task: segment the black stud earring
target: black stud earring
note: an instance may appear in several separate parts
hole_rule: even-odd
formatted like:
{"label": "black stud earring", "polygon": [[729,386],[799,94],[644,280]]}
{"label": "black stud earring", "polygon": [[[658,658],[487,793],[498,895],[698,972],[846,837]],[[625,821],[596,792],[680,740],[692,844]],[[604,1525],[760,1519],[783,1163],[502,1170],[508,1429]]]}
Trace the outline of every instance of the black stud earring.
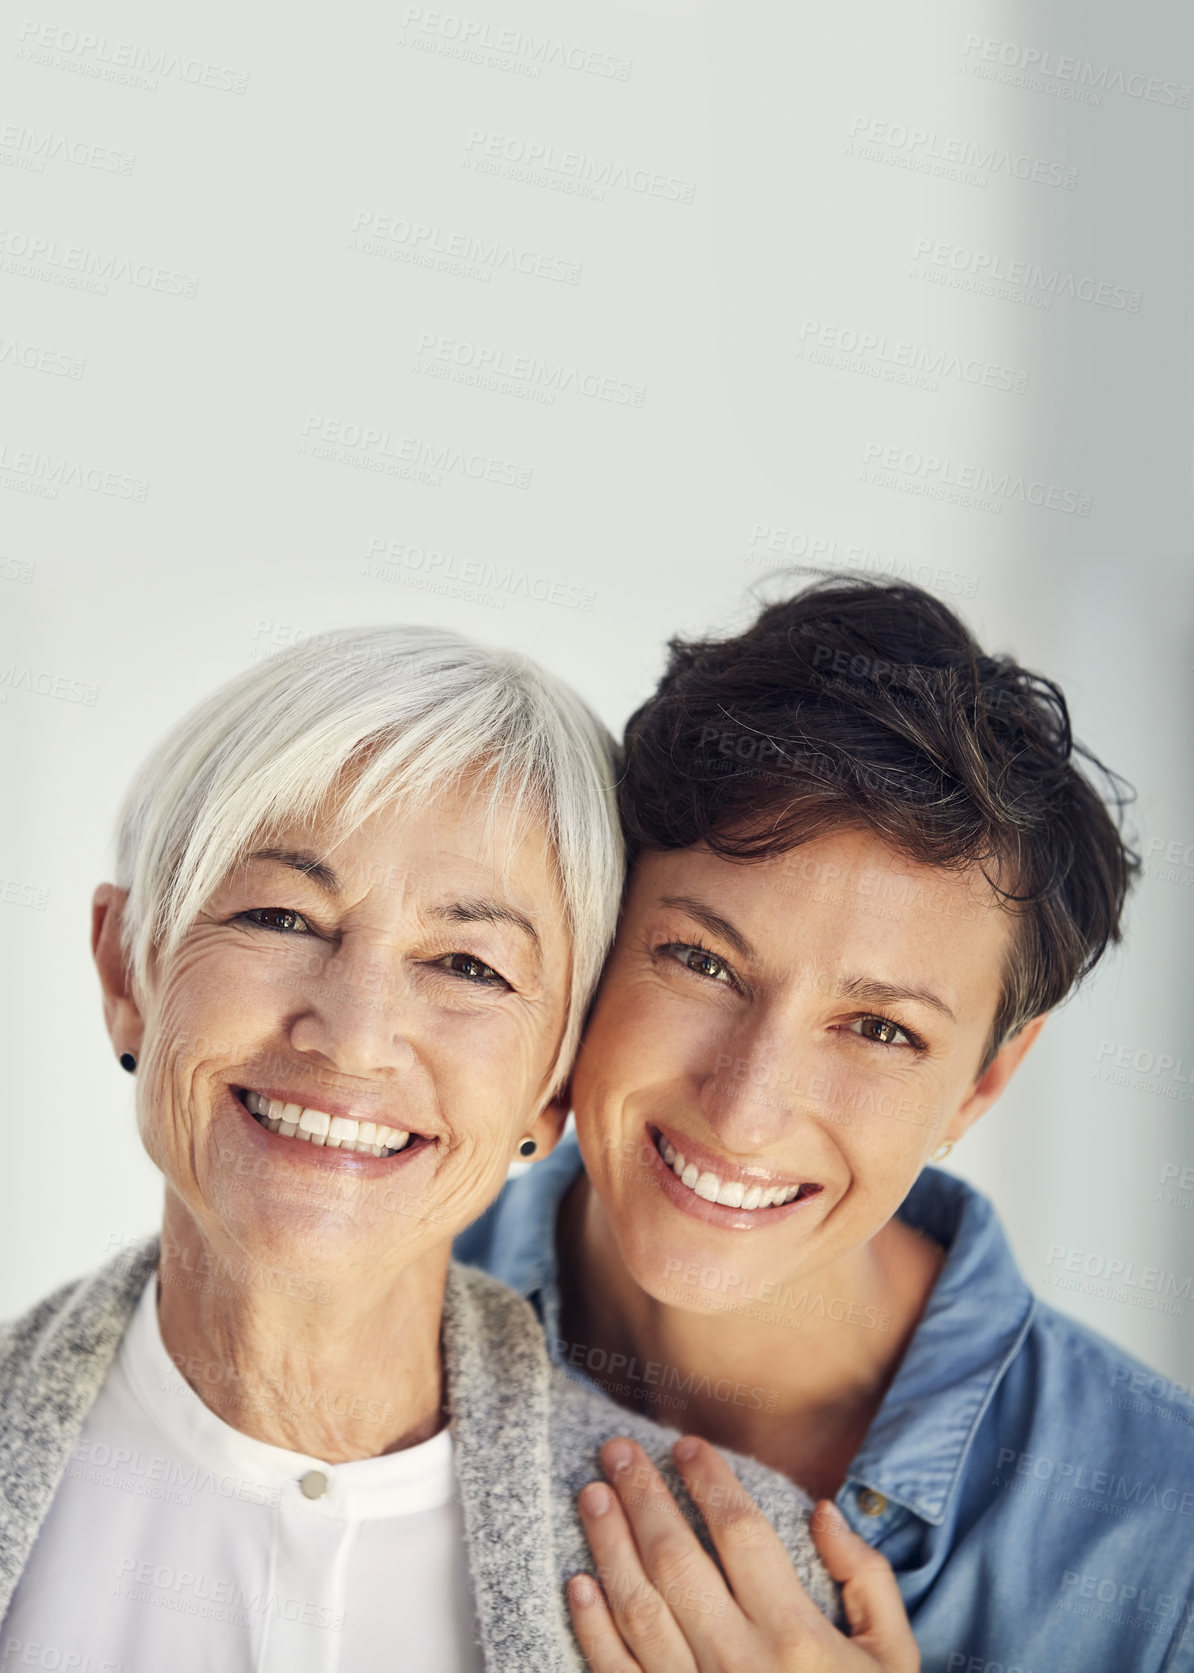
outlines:
{"label": "black stud earring", "polygon": [[122,1068],[131,1074],[135,1073],[137,1064],[135,1056],[127,1051],[120,1054],[119,1061]]}
{"label": "black stud earring", "polygon": [[536,1153],[538,1146],[537,1142],[534,1138],[526,1137],[520,1143],[518,1149],[520,1157],[528,1158]]}

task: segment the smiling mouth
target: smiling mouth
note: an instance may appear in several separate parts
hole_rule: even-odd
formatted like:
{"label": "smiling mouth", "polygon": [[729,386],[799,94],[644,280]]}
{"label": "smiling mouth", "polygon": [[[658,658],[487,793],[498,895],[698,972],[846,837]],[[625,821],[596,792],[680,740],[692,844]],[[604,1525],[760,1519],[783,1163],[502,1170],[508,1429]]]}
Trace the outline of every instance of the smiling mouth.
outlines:
{"label": "smiling mouth", "polygon": [[679,1181],[696,1195],[706,1201],[749,1212],[779,1207],[820,1194],[821,1185],[810,1182],[763,1187],[756,1183],[747,1184],[741,1180],[724,1180],[715,1172],[701,1169],[681,1152],[657,1129],[652,1135],[657,1152]]}
{"label": "smiling mouth", "polygon": [[377,1157],[393,1156],[421,1142],[421,1136],[396,1129],[384,1124],[331,1115],[316,1108],[281,1102],[249,1089],[240,1089],[237,1093],[239,1099],[258,1124],[269,1132],[295,1141]]}

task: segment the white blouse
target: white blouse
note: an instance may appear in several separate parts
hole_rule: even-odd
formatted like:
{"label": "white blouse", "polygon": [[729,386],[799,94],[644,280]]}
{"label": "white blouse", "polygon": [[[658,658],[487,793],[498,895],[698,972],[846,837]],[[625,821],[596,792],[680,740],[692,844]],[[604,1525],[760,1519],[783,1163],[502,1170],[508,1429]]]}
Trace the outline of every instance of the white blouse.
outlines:
{"label": "white blouse", "polygon": [[478,1673],[482,1667],[449,1430],[402,1452],[334,1466],[239,1433],[208,1409],[182,1377],[164,1348],[157,1319],[156,1279],[151,1279],[83,1430],[0,1629],[0,1669],[53,1668],[65,1673],[308,1673]]}

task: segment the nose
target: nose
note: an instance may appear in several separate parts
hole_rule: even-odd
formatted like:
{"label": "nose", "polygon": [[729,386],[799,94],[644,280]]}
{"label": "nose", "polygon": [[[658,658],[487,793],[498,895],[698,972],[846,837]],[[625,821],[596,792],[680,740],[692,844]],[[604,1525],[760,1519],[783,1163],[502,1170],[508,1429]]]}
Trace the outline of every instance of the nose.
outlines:
{"label": "nose", "polygon": [[418,1061],[412,1041],[411,1000],[398,951],[379,942],[352,944],[347,936],[331,955],[317,957],[307,969],[301,996],[293,1012],[289,1030],[290,1045],[298,1052],[348,1077],[392,1079],[410,1071]]}
{"label": "nose", "polygon": [[757,1019],[718,1041],[699,1091],[699,1104],[712,1132],[728,1151],[747,1157],[755,1155],[782,1139],[790,1137],[799,1118],[799,1080],[794,1063],[791,1042],[773,1020]]}

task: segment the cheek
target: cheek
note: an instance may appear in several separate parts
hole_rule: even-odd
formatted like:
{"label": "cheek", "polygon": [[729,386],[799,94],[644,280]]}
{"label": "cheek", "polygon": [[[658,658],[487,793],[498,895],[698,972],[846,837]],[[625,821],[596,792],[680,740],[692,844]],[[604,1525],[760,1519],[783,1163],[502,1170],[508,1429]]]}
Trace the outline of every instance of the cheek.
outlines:
{"label": "cheek", "polygon": [[255,1048],[261,1039],[275,1033],[280,1020],[294,1007],[296,990],[286,973],[261,962],[249,964],[222,951],[184,951],[162,985],[150,1018],[151,1043],[185,1061],[218,1055],[232,1060]]}
{"label": "cheek", "polygon": [[587,1026],[573,1084],[602,1099],[631,1099],[637,1089],[677,1076],[699,1076],[713,1067],[717,1024],[711,1008],[670,1002],[653,983],[626,981],[604,994]]}

